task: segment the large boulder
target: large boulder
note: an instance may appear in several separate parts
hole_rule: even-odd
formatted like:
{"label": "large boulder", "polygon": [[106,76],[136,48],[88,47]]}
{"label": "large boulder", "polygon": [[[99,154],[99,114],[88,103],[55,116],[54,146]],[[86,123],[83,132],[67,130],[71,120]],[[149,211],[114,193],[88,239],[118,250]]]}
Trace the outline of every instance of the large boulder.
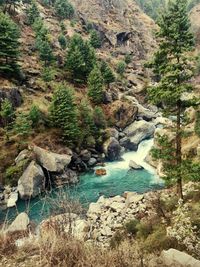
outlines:
{"label": "large boulder", "polygon": [[126,127],[124,131],[127,136],[130,137],[131,143],[137,146],[142,140],[152,137],[154,133],[155,129],[156,129],[154,124],[150,122],[148,122],[144,120],[139,120],[141,121],[136,121],[127,127]]}
{"label": "large boulder", "polygon": [[35,197],[41,193],[45,188],[45,176],[41,167],[34,161],[32,161],[26,169],[20,178],[18,182],[18,189],[17,187],[20,197],[23,199],[30,199],[32,196],[33,198]]}
{"label": "large boulder", "polygon": [[116,127],[124,129],[127,125],[131,124],[135,119],[137,115],[138,110],[137,106],[133,105],[134,104],[130,101],[126,100],[118,100],[114,102],[109,106],[108,115],[108,117]]}
{"label": "large boulder", "polygon": [[173,266],[190,267],[200,267],[200,261],[197,260],[191,256],[183,252],[179,251],[175,249],[171,249],[162,251],[161,256],[162,259],[165,265],[169,266]]}
{"label": "large boulder", "polygon": [[16,203],[18,199],[18,193],[16,192],[12,192],[9,197],[8,201],[7,202],[7,208],[10,208],[16,206]]}
{"label": "large boulder", "polygon": [[5,99],[7,99],[12,103],[13,107],[19,107],[22,103],[22,97],[20,92],[18,88],[1,88],[0,91],[0,103]]}
{"label": "large boulder", "polygon": [[122,140],[121,138],[119,142],[121,146],[125,148],[125,150],[133,151],[137,151],[138,147],[138,145],[133,144],[131,141],[131,139],[125,136],[124,138],[123,136]]}
{"label": "large boulder", "polygon": [[69,150],[69,154],[59,154],[51,152],[37,146],[34,146],[33,148],[33,152],[35,153],[37,161],[38,161],[41,166],[42,166],[47,170],[51,172],[62,172],[69,164],[71,162],[72,154],[71,150]]}
{"label": "large boulder", "polygon": [[30,222],[28,215],[24,212],[23,212],[19,214],[8,228],[7,230],[8,232],[25,231],[27,230]]}
{"label": "large boulder", "polygon": [[78,176],[76,172],[70,169],[66,169],[62,174],[54,174],[52,175],[53,179],[53,183],[57,186],[68,184],[74,184],[78,183],[79,179],[78,181]]}
{"label": "large boulder", "polygon": [[103,149],[107,159],[111,161],[112,161],[120,159],[121,151],[121,147],[118,141],[119,140],[117,140],[113,137],[109,138],[103,145]]}

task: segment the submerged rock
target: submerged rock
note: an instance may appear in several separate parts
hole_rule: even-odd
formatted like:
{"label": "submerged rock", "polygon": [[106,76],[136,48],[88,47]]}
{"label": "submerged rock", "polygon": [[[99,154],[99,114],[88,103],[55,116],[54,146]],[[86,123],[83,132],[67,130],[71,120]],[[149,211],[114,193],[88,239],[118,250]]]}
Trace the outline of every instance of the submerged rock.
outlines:
{"label": "submerged rock", "polygon": [[37,160],[41,166],[42,166],[47,170],[51,172],[62,172],[69,164],[71,162],[72,154],[71,150],[69,150],[69,154],[59,154],[51,152],[37,146],[35,146],[34,145],[33,150],[36,156]]}
{"label": "submerged rock", "polygon": [[107,174],[106,170],[104,169],[97,169],[96,171],[95,169],[95,174],[98,176],[103,176]]}
{"label": "submerged rock", "polygon": [[19,193],[21,199],[30,199],[32,196],[33,198],[35,197],[41,193],[45,188],[45,176],[41,167],[34,161],[32,161],[26,169],[20,178],[18,182],[18,187],[17,189]]}
{"label": "submerged rock", "polygon": [[25,231],[27,230],[30,222],[28,215],[24,212],[23,212],[19,214],[8,228],[7,231],[8,232]]}
{"label": "submerged rock", "polygon": [[144,168],[142,166],[137,164],[137,163],[132,160],[130,160],[129,165],[130,168],[136,170],[141,170]]}

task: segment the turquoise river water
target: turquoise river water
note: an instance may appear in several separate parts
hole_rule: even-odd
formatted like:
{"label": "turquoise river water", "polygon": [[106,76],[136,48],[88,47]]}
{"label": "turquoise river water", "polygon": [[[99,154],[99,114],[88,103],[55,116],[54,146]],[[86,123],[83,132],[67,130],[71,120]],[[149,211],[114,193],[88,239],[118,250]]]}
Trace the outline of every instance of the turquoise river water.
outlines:
{"label": "turquoise river water", "polygon": [[[133,191],[141,193],[158,189],[163,188],[163,182],[155,173],[154,168],[147,164],[144,160],[153,144],[153,139],[142,141],[137,152],[126,152],[122,157],[123,161],[107,162],[105,168],[107,172],[107,175],[98,177],[94,174],[94,171],[86,173],[80,176],[80,181],[77,186],[66,187],[62,188],[62,192],[72,198],[78,199],[83,205],[87,207],[89,203],[97,201],[100,195],[103,195],[107,197],[119,195],[126,191]],[[17,208],[13,208],[2,213],[0,218],[2,222],[5,218],[11,220],[15,217],[17,212],[29,211],[30,219],[38,223],[50,215],[51,211],[49,207],[49,204],[46,197],[41,197],[31,200],[28,204],[24,201],[18,201]],[[142,170],[130,170],[129,165],[131,159],[145,168]],[[52,198],[58,197],[58,189],[56,189],[51,193]]]}

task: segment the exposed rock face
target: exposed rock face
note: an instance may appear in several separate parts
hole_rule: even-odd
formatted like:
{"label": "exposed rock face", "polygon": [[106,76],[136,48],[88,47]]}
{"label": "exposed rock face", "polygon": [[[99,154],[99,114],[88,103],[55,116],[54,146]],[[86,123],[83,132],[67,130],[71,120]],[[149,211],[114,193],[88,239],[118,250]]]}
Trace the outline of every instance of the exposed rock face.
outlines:
{"label": "exposed rock face", "polygon": [[132,160],[129,162],[129,167],[132,169],[136,170],[140,170],[144,168],[142,166],[137,164],[137,163]]}
{"label": "exposed rock face", "polygon": [[199,4],[195,6],[190,13],[190,18],[193,32],[194,32],[197,45],[200,46],[200,4]]}
{"label": "exposed rock face", "polygon": [[35,197],[42,192],[45,188],[45,177],[42,168],[34,161],[32,161],[24,172],[22,176],[20,178],[18,182],[18,190],[19,194],[22,199],[30,199],[32,196],[33,198]]}
{"label": "exposed rock face", "polygon": [[18,88],[0,88],[0,105],[2,101],[2,100],[7,98],[11,103],[12,103],[13,107],[19,107],[22,103],[22,97],[20,92]]}
{"label": "exposed rock face", "polygon": [[59,154],[48,151],[37,146],[34,146],[33,150],[36,156],[37,160],[40,164],[42,166],[47,170],[51,172],[61,172],[68,166],[71,161],[72,155],[72,153],[69,149],[69,154]]}
{"label": "exposed rock face", "polygon": [[137,106],[134,106],[132,102],[128,101],[123,101],[120,100],[113,102],[111,106],[110,105],[109,117],[113,122],[115,126],[116,126],[123,129],[124,128],[128,125],[132,123],[135,119],[137,115],[138,110]]}
{"label": "exposed rock face", "polygon": [[121,151],[121,147],[118,141],[113,137],[110,138],[105,142],[103,146],[104,152],[108,160],[112,161],[120,159]]}
{"label": "exposed rock face", "polygon": [[53,177],[53,183],[57,186],[68,184],[74,184],[78,183],[79,179],[78,181],[78,176],[76,172],[70,169],[66,169],[62,174],[59,174],[55,175],[57,174],[52,175]]}
{"label": "exposed rock face", "polygon": [[197,260],[191,256],[183,252],[181,252],[175,249],[170,249],[166,251],[164,251],[161,253],[161,257],[164,262],[167,266],[172,266],[189,267],[200,267],[200,261]]}
{"label": "exposed rock face", "polygon": [[138,121],[136,121],[129,126],[125,128],[124,132],[126,133],[129,138],[130,136],[131,143],[137,146],[142,140],[152,137],[156,128],[155,127],[153,123],[142,120]]}
{"label": "exposed rock face", "polygon": [[147,52],[152,50],[152,46],[154,46],[155,42],[153,38],[152,30],[155,29],[155,23],[147,16],[141,11],[134,1],[128,0],[121,1],[119,0],[112,1],[106,0],[90,0],[84,1],[78,0],[74,0],[73,3],[80,16],[83,20],[84,24],[87,20],[93,23],[93,27],[101,33],[103,41],[106,44],[120,48],[123,50],[127,48],[127,50],[132,51],[135,56],[142,58],[146,56]]}
{"label": "exposed rock face", "polygon": [[28,228],[28,226],[30,222],[28,215],[24,212],[23,212],[19,214],[8,228],[7,231],[9,232],[22,231],[26,231]]}

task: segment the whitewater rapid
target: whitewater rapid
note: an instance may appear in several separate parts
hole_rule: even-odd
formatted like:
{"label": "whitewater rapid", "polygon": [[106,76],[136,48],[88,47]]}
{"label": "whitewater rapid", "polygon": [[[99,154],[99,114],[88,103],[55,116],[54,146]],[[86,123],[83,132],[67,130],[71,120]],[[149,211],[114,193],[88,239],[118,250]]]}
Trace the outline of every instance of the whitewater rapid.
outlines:
{"label": "whitewater rapid", "polygon": [[104,168],[107,172],[107,175],[103,176],[105,179],[109,177],[114,172],[116,172],[116,170],[120,170],[129,171],[130,169],[129,164],[131,160],[132,160],[139,165],[141,165],[144,169],[145,170],[154,176],[154,179],[151,181],[154,183],[159,183],[162,181],[158,176],[155,169],[146,162],[145,159],[149,153],[153,145],[154,141],[153,137],[152,139],[145,140],[140,143],[138,147],[138,150],[136,151],[127,152],[122,155],[122,160],[113,162],[107,162]]}

